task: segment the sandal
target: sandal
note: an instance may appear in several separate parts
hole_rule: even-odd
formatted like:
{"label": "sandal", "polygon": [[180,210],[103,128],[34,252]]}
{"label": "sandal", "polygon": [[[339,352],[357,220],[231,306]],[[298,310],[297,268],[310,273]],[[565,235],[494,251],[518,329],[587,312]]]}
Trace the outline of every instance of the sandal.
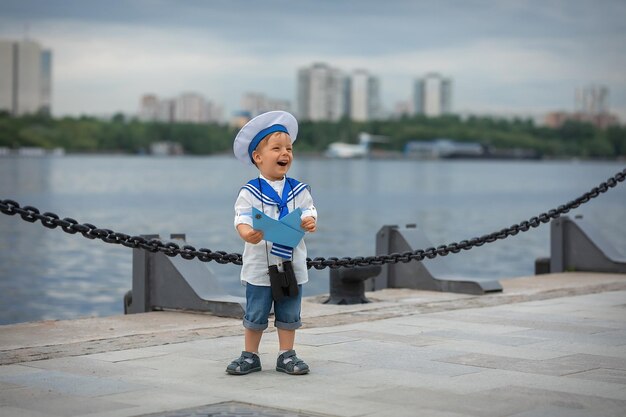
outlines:
{"label": "sandal", "polygon": [[[232,375],[244,375],[253,372],[261,371],[261,365],[260,358],[255,354],[251,352],[243,351],[240,357],[232,361],[226,368],[226,372]],[[245,359],[251,359],[253,363],[251,363]]]}
{"label": "sandal", "polygon": [[[280,355],[277,360],[276,371],[283,372],[292,375],[301,375],[305,374],[309,372],[309,366],[302,360],[297,357],[295,350],[290,350]],[[287,363],[284,361],[287,360]]]}

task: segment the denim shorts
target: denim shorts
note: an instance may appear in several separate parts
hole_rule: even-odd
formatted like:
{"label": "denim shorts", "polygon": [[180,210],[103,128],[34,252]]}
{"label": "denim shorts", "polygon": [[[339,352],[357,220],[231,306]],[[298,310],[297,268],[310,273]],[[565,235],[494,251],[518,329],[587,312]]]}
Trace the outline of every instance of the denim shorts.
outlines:
{"label": "denim shorts", "polygon": [[265,330],[268,326],[268,318],[273,303],[274,307],[275,320],[274,324],[276,328],[288,330],[294,330],[302,326],[300,314],[301,310],[302,285],[298,285],[298,295],[294,297],[286,297],[277,302],[273,301],[272,294],[270,286],[258,286],[246,283],[246,310],[243,322],[244,327],[252,330],[259,331]]}

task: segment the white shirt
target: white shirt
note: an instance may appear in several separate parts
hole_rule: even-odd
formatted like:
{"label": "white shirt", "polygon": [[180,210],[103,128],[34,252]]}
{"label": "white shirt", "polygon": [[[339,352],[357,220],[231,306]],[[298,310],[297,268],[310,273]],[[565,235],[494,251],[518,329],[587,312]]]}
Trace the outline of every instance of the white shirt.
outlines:
{"label": "white shirt", "polygon": [[[263,240],[257,244],[245,243],[243,255],[243,264],[241,272],[241,278],[242,284],[248,283],[260,286],[270,286],[268,270],[268,258],[270,265],[277,265],[281,271],[283,259],[270,253],[272,243]],[[235,215],[234,224],[235,228],[240,224],[247,224],[252,226],[252,207],[262,210],[265,214],[274,219],[279,219],[279,208],[275,205],[262,204],[249,190],[242,188],[235,203]],[[292,262],[298,285],[308,282],[308,271],[306,263],[307,253],[305,242],[303,238],[294,249]],[[308,187],[298,194],[287,206],[290,213],[296,208],[300,208],[302,212],[301,218],[310,217],[317,218],[317,213]],[[263,179],[281,196],[286,182],[284,178],[278,181],[271,181],[260,175],[258,176]]]}

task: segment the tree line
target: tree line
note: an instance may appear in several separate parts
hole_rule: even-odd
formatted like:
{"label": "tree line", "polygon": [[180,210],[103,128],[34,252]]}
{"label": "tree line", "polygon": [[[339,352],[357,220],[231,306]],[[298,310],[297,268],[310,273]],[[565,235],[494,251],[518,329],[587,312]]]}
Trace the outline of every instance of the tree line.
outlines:
{"label": "tree line", "polygon": [[[331,142],[356,143],[359,131],[389,137],[387,143],[375,145],[387,151],[402,151],[408,141],[425,141],[440,138],[447,138],[462,142],[480,143],[484,146],[503,150],[518,149],[531,150],[543,157],[626,158],[626,126],[616,126],[601,130],[586,122],[570,121],[558,128],[539,126],[529,119],[516,119],[512,120],[489,117],[475,117],[463,118],[453,115],[439,117],[409,116],[398,119],[363,122],[355,122],[345,118],[336,122],[300,122],[297,152],[302,153],[323,152]],[[6,113],[0,113],[0,147],[15,148],[24,147],[63,148],[70,153],[143,153],[148,151],[151,143],[166,141],[179,143],[187,154],[202,155],[230,152],[237,129],[225,124],[211,124],[144,122],[118,114],[108,121],[88,116],[55,118],[40,114],[13,117]]]}

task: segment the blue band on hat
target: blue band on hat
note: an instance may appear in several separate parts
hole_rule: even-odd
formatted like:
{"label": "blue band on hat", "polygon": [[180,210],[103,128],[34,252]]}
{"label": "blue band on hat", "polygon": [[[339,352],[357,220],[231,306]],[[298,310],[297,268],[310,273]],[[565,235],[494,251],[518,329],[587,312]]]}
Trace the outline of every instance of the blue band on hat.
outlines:
{"label": "blue band on hat", "polygon": [[279,124],[275,124],[264,129],[257,133],[254,137],[250,143],[248,147],[248,153],[252,161],[252,155],[253,151],[257,148],[258,144],[268,135],[275,132],[280,132],[289,133],[287,129],[284,125]]}

